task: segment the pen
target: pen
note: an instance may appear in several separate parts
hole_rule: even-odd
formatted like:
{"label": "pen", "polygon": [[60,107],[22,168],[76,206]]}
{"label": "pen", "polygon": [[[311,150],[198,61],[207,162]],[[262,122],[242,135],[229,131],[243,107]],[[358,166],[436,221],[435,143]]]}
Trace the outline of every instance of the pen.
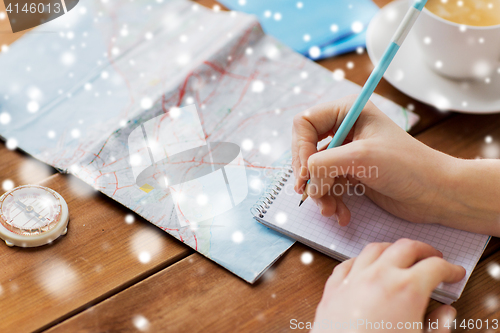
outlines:
{"label": "pen", "polygon": [[[410,8],[393,36],[389,45],[385,51],[379,62],[374,69],[366,82],[357,98],[326,149],[338,147],[342,144],[355,123],[379,82],[383,76],[415,22],[428,0],[416,0]],[[308,180],[301,199],[299,206],[307,199],[308,195],[307,193],[310,180]]]}

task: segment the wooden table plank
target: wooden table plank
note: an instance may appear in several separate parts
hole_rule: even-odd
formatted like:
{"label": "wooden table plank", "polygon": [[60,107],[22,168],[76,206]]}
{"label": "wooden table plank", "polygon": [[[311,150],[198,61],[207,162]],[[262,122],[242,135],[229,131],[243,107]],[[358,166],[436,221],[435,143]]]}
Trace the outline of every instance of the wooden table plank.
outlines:
{"label": "wooden table plank", "polygon": [[[474,115],[460,114],[439,124],[420,135],[416,136],[422,142],[434,148],[442,151],[448,154],[461,158],[472,159],[477,157],[484,158],[500,158],[500,115],[496,114],[492,115]],[[492,142],[487,144],[486,140],[487,135],[491,137]]]}
{"label": "wooden table plank", "polygon": [[125,216],[131,212],[72,176],[56,174],[41,183],[59,192],[67,201],[70,214],[69,234],[60,238],[50,245],[32,249],[10,248],[0,242],[0,259],[2,266],[0,273],[1,298],[0,311],[0,332],[27,332],[49,326],[100,301],[142,279],[192,253],[190,249],[151,224],[136,216],[136,222],[129,224],[125,222]]}
{"label": "wooden table plank", "polygon": [[12,181],[14,186],[36,183],[45,179],[55,173],[55,169],[19,151],[15,151],[7,149],[4,143],[0,142],[0,193],[3,193],[2,184],[6,181]]}
{"label": "wooden table plank", "polygon": [[497,329],[486,330],[484,325],[481,329],[474,329],[468,330],[458,327],[455,333],[468,331],[469,332],[500,332],[500,279],[499,267],[500,259],[500,252],[496,252],[495,254],[482,261],[476,268],[472,275],[462,296],[454,305],[457,310],[457,323],[460,324],[464,319],[467,321],[471,319],[475,320],[482,319],[484,324],[484,320],[488,319],[490,322],[494,319],[498,319],[498,325]]}
{"label": "wooden table plank", "polygon": [[500,251],[500,238],[496,237],[492,237],[484,252],[483,253],[482,257],[480,258],[480,262],[487,259],[491,256]]}
{"label": "wooden table plank", "polygon": [[[52,333],[69,331],[74,332],[113,331],[125,332],[136,331],[142,322],[150,332],[190,332],[201,331],[228,332],[282,332],[290,330],[290,319],[304,322],[313,321],[316,307],[320,300],[324,284],[337,262],[313,250],[314,261],[309,265],[304,265],[300,259],[303,252],[311,250],[300,244],[296,244],[257,285],[251,286],[225,271],[220,267],[196,254],[190,256],[147,279],[66,321],[47,331]],[[467,319],[500,319],[500,286],[498,274],[495,279],[490,273],[500,260],[500,252],[481,263],[474,272],[460,300],[454,304],[458,312],[458,320]]]}
{"label": "wooden table plank", "polygon": [[[321,296],[324,285],[337,261],[299,244],[295,244],[289,252],[256,284],[252,286],[213,263],[198,254],[194,254],[117,295],[82,313],[56,326],[47,332],[82,332],[105,331],[130,332],[137,330],[138,318],[145,318],[149,324],[148,331],[155,332],[278,332],[289,331],[289,321],[294,318],[300,321],[311,320]],[[300,257],[306,250],[313,253],[313,262],[307,266],[302,263]]]}
{"label": "wooden table plank", "polygon": [[[24,35],[29,30],[16,33],[13,33],[8,19],[7,17],[2,20],[0,20],[0,53],[3,45],[9,45]],[[4,1],[0,1],[0,12],[6,13]]]}

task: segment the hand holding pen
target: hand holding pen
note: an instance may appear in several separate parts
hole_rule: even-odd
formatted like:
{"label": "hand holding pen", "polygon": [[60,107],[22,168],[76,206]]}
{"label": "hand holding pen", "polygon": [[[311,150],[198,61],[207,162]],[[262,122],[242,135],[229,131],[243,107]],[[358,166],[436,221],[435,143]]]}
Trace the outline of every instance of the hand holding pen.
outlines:
{"label": "hand holding pen", "polygon": [[[383,55],[380,61],[375,68],[366,82],[357,98],[352,105],[351,108],[340,125],[327,148],[328,149],[339,147],[344,141],[351,130],[362,111],[375,89],[412,27],[426,3],[428,0],[417,0],[407,13],[394,35],[389,45]],[[307,184],[299,206],[308,198]]]}

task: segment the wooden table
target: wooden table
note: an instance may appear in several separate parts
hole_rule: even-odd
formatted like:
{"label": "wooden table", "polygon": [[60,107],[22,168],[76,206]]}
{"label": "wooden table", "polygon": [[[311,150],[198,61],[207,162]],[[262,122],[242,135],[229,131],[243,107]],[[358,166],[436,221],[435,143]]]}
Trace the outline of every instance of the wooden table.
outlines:
{"label": "wooden table", "polygon": [[[37,183],[53,188],[65,197],[69,205],[71,220],[68,234],[50,245],[35,249],[23,249],[0,246],[0,332],[48,331],[53,332],[118,332],[145,330],[152,332],[210,332],[281,332],[290,330],[290,320],[312,321],[326,281],[337,261],[297,243],[254,285],[250,285],[137,216],[132,224],[125,223],[125,217],[130,211],[71,176],[59,174],[53,169],[18,151],[10,151],[0,142],[0,183],[9,178],[16,184]],[[486,136],[491,135],[496,142],[500,142],[500,115],[469,115],[440,112],[403,94],[383,80],[376,92],[404,106],[412,104],[421,121],[411,132],[417,139],[434,148],[461,158],[475,158],[482,155]],[[458,311],[458,319],[500,319],[500,283],[487,272],[500,260],[500,241],[493,237],[473,274],[460,300],[454,304]],[[348,79],[362,85],[373,67],[366,54],[350,54],[318,62],[330,70],[340,68],[344,70]],[[3,33],[0,37],[0,45],[9,44],[22,35]],[[301,264],[300,256],[305,250],[313,252],[313,262],[309,265]],[[138,253],[148,251],[152,254],[150,262],[144,263],[138,260]],[[0,30],[6,32],[9,28],[7,20],[0,21]],[[430,300],[428,312],[440,304]],[[202,5],[213,6],[213,0],[202,0]],[[376,0],[377,5],[385,5],[389,0]],[[352,61],[355,67],[349,70],[346,65]]]}

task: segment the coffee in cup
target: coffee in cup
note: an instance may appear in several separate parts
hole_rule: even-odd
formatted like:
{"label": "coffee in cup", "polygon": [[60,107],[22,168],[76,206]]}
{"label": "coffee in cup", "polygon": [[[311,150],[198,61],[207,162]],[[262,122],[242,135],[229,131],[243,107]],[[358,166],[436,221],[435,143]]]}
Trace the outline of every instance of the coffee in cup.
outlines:
{"label": "coffee in cup", "polygon": [[434,14],[446,20],[459,24],[471,26],[489,26],[500,25],[500,0],[428,0],[425,8]]}
{"label": "coffee in cup", "polygon": [[426,63],[439,74],[456,79],[485,79],[500,67],[500,0],[428,0],[427,4],[418,20],[413,28]]}

